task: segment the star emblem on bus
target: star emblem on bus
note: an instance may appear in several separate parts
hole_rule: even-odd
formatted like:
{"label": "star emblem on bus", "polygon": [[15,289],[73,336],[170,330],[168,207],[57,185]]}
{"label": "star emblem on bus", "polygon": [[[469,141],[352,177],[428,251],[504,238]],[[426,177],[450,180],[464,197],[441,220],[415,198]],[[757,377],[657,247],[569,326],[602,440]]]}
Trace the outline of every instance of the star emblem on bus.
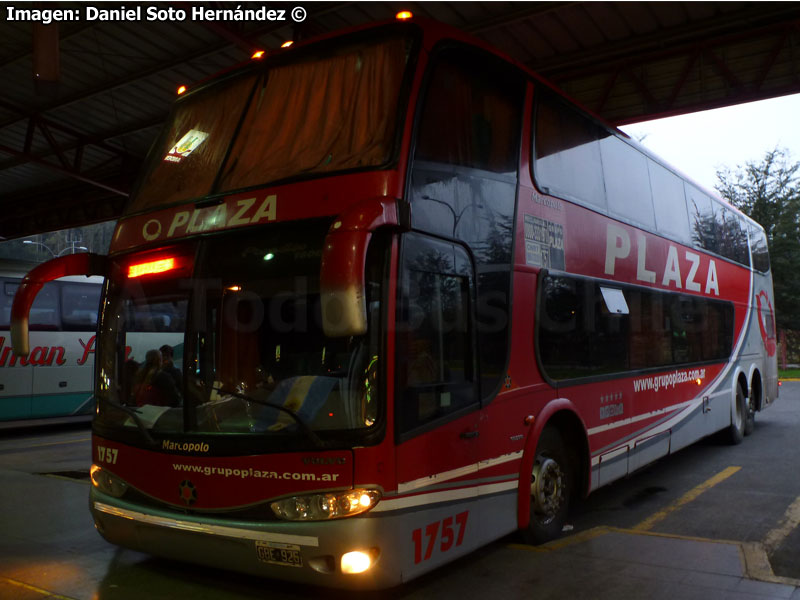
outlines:
{"label": "star emblem on bus", "polygon": [[185,480],[180,483],[179,488],[179,494],[182,501],[187,505],[191,505],[195,503],[197,499],[197,492],[195,487],[193,483],[189,480]]}

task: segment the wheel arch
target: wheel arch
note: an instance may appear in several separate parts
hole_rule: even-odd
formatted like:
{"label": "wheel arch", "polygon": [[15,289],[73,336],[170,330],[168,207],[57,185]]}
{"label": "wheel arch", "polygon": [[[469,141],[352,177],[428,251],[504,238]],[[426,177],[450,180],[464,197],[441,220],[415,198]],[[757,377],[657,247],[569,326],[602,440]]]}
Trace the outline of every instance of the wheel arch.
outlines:
{"label": "wheel arch", "polygon": [[549,426],[556,427],[561,435],[570,454],[574,458],[578,486],[581,496],[586,496],[590,489],[590,468],[591,464],[587,429],[574,404],[569,399],[559,398],[548,403],[536,417],[527,437],[519,474],[518,497],[518,527],[522,529],[528,526],[530,521],[530,479],[539,439],[545,428]]}
{"label": "wheel arch", "polygon": [[756,411],[760,411],[762,408],[764,393],[764,386],[761,371],[754,363],[750,368],[749,379],[750,383],[748,387],[749,394],[752,394],[754,401],[754,407]]}
{"label": "wheel arch", "polygon": [[739,387],[744,391],[745,401],[749,398],[749,388],[747,375],[741,367],[736,367],[735,374],[732,379],[731,390],[730,415],[731,419],[731,423],[733,423],[735,418],[736,404],[737,401],[736,394]]}

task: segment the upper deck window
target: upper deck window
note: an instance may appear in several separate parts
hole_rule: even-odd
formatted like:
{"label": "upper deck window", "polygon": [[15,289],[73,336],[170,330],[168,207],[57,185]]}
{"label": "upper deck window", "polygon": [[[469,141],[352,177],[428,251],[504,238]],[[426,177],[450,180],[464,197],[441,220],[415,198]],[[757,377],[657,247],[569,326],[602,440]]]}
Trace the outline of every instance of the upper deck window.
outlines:
{"label": "upper deck window", "polygon": [[519,152],[520,112],[522,89],[519,78],[498,70],[497,66],[486,57],[453,51],[442,54],[432,73],[420,124],[415,159],[460,166],[516,176]]}
{"label": "upper deck window", "polygon": [[607,137],[607,133],[588,119],[548,94],[540,94],[536,111],[535,154],[535,171],[538,184],[547,193],[588,204],[605,212],[607,207],[600,149],[600,140]]}
{"label": "upper deck window", "polygon": [[158,150],[151,154],[145,176],[136,192],[132,196],[128,210],[133,211],[173,204],[177,202],[205,196],[211,191],[213,183],[241,117],[242,112],[256,80],[256,74],[251,74],[226,81],[187,97],[174,106],[168,131],[159,141]]}
{"label": "upper deck window", "polygon": [[222,174],[220,190],[241,188],[279,180],[300,174],[331,172],[363,167],[379,166],[389,160],[393,146],[399,96],[406,59],[406,45],[403,39],[391,39],[383,42],[347,47],[328,56],[282,66],[269,71],[259,82],[228,162]]}
{"label": "upper deck window", "polygon": [[766,273],[770,270],[770,266],[768,250],[768,244],[766,235],[763,229],[750,223],[749,227],[750,241],[753,261],[753,267],[758,271]]}
{"label": "upper deck window", "polygon": [[197,199],[210,195],[289,179],[362,168],[378,167],[389,162],[393,155],[401,92],[411,45],[408,38],[390,35],[383,31],[382,37],[297,50],[297,55],[285,54],[272,63],[267,60],[259,69],[215,83],[181,99],[175,105],[166,132],[149,158],[149,166],[126,211],[130,213]]}

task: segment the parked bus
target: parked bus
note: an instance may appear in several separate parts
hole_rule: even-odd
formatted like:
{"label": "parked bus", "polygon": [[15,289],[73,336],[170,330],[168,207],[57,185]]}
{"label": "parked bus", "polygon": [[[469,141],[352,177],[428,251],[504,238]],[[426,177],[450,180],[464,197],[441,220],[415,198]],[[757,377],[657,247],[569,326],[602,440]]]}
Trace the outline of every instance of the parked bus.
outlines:
{"label": "parked bus", "polygon": [[94,351],[102,278],[70,277],[47,283],[33,304],[30,313],[31,351],[26,357],[14,354],[9,333],[11,309],[14,296],[23,277],[34,264],[11,261],[0,261],[0,397],[0,428],[60,420],[89,421],[94,411]]}
{"label": "parked bus", "polygon": [[[515,530],[534,543],[560,536],[572,500],[719,430],[738,443],[754,426],[754,415],[777,399],[774,302],[764,230],[746,216],[685,178],[620,132],[584,111],[534,74],[458,31],[418,19],[360,28],[284,49],[189,91],[177,100],[115,233],[109,257],[75,254],[34,269],[15,300],[12,331],[21,356],[26,351],[26,313],[39,284],[63,272],[106,275],[97,352],[91,507],[98,532],[114,544],[170,558],[312,584],[380,588],[402,583]],[[149,352],[166,344],[179,350],[180,394],[172,397],[142,370]]]}

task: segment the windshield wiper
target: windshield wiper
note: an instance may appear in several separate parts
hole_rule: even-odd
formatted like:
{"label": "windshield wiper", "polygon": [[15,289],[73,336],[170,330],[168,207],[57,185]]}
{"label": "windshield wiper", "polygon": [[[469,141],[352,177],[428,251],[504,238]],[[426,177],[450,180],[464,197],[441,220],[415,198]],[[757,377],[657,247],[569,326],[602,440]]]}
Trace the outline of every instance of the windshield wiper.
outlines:
{"label": "windshield wiper", "polygon": [[139,413],[135,409],[113,401],[105,397],[104,401],[111,406],[120,410],[131,416],[134,422],[145,438],[148,443],[152,446],[157,446],[158,444],[151,436],[147,428],[139,417]]}
{"label": "windshield wiper", "polygon": [[287,414],[298,424],[300,428],[314,444],[318,448],[325,448],[326,444],[300,416],[290,409],[285,406],[266,400],[257,399],[242,393],[212,386],[211,389],[216,391],[242,399],[249,402],[276,409]]}

